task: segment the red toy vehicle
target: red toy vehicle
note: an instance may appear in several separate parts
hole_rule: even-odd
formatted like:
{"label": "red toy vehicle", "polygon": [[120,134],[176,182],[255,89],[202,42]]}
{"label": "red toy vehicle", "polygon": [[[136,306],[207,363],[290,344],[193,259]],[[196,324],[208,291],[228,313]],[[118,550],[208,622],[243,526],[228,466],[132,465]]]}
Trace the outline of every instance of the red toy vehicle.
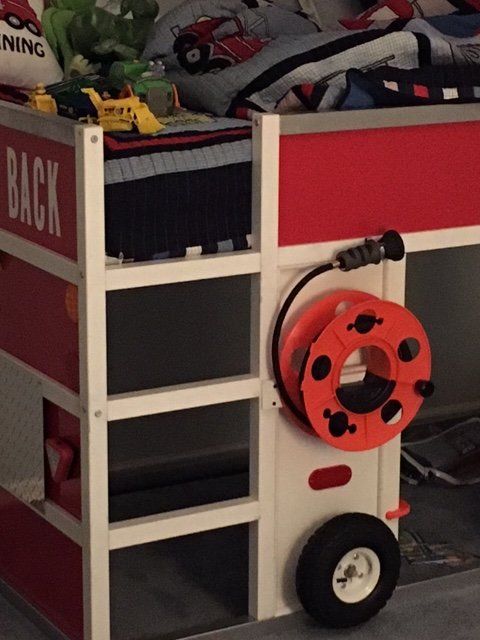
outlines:
{"label": "red toy vehicle", "polygon": [[41,24],[32,8],[30,6],[27,0],[0,0],[0,20],[4,20],[10,27],[17,30],[21,30],[25,28],[34,35],[39,36],[42,34]]}
{"label": "red toy vehicle", "polygon": [[248,36],[245,32],[244,26],[239,18],[230,19],[226,18],[204,18],[178,32],[174,46],[174,50],[182,67],[191,74],[204,73],[223,69],[242,62],[250,58],[263,48],[268,41]]}

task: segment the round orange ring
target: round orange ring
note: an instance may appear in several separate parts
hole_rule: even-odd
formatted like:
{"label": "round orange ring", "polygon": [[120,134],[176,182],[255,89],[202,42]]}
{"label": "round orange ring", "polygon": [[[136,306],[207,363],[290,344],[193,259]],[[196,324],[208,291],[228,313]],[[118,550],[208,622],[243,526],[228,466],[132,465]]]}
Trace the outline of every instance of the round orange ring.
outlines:
{"label": "round orange ring", "polygon": [[[417,318],[401,305],[375,299],[371,299],[354,306],[331,321],[312,344],[305,366],[301,388],[305,410],[314,431],[329,444],[338,449],[349,451],[363,451],[377,448],[394,438],[410,424],[422,405],[424,399],[417,390],[419,381],[429,380],[431,372],[431,351],[426,333]],[[385,382],[383,391],[379,391],[364,407],[348,405],[340,379],[343,366],[352,353],[361,348],[369,349],[371,354],[367,361],[367,374],[371,379]],[[418,346],[418,352],[414,357],[405,349],[406,340],[414,340]]]}
{"label": "round orange ring", "polygon": [[[315,302],[307,309],[287,332],[281,348],[280,359],[280,368],[283,381],[288,394],[297,408],[301,411],[305,411],[299,383],[303,366],[312,342],[339,313],[339,307],[344,304],[350,306],[355,305],[364,301],[377,299],[373,296],[363,292],[351,290],[340,290]],[[313,428],[309,428],[292,414],[285,406],[283,410],[291,421],[308,433],[316,435]]]}

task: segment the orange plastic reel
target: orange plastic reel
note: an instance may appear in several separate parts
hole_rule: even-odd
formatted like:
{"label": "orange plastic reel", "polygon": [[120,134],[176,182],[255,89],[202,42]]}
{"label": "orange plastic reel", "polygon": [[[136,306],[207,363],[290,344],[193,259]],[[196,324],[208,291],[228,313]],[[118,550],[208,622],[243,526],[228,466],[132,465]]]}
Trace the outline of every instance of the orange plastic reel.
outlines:
{"label": "orange plastic reel", "polygon": [[[282,346],[280,356],[280,368],[283,381],[288,394],[297,408],[303,413],[305,412],[300,386],[300,380],[305,360],[312,343],[332,320],[340,313],[350,306],[369,300],[375,300],[374,296],[363,292],[351,290],[341,290],[319,300],[309,307],[300,317],[287,333]],[[288,409],[284,407],[289,419],[307,432],[315,436],[315,431],[296,418]]]}
{"label": "orange plastic reel", "polygon": [[[355,305],[332,320],[312,344],[304,369],[301,387],[305,411],[314,431],[324,440],[335,448],[348,451],[362,451],[377,448],[394,438],[409,425],[421,407],[429,383],[431,371],[431,354],[428,339],[422,326],[416,317],[402,306],[374,298]],[[351,384],[341,384],[341,374],[345,363],[357,350],[361,350],[366,368],[364,380]]]}

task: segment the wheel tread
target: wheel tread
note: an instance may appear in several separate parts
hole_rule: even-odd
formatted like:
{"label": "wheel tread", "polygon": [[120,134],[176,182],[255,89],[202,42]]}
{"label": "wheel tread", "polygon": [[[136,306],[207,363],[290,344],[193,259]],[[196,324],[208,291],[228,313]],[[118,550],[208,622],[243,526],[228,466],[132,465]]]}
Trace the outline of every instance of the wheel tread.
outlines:
{"label": "wheel tread", "polygon": [[[400,566],[400,554],[397,541],[394,535],[382,521],[370,515],[359,513],[348,513],[331,519],[312,534],[303,549],[299,559],[296,577],[297,594],[306,612],[323,625],[336,628],[342,628],[353,626],[367,620],[384,608],[392,595],[399,576]],[[353,538],[360,531],[359,541],[365,537],[378,543],[383,536],[389,557],[388,576],[389,588],[377,589],[360,605],[346,605],[334,607],[330,610],[320,601],[315,585],[315,569],[311,566],[319,563],[320,554],[327,558],[329,552],[333,554],[350,539],[353,546],[370,546],[366,541],[355,543]],[[345,613],[341,616],[337,615],[339,610]],[[370,602],[370,607],[364,607],[366,602]]]}

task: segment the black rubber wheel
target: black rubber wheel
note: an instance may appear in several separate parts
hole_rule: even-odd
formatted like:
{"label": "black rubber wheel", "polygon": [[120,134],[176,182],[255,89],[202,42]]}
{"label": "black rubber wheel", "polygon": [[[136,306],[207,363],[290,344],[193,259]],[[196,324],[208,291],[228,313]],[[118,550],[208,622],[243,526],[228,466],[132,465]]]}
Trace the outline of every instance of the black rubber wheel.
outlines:
{"label": "black rubber wheel", "polygon": [[[363,623],[377,614],[386,604],[395,590],[398,580],[400,568],[400,552],[398,543],[393,533],[381,520],[369,515],[358,513],[350,513],[333,518],[315,532],[304,548],[298,563],[296,577],[296,588],[299,599],[306,612],[317,621],[325,626],[337,628],[351,627]],[[365,571],[358,573],[354,563],[342,566],[341,562],[356,550],[360,550],[360,562],[371,568],[367,561],[370,556],[375,559],[376,573],[371,572],[372,582],[364,589]],[[345,594],[353,594],[353,602],[345,602],[345,596],[336,595],[345,587]],[[362,548],[365,554],[363,558]]]}
{"label": "black rubber wheel", "polygon": [[12,13],[8,13],[5,17],[5,20],[9,26],[17,30],[20,30],[24,28],[24,24],[22,20],[16,15]]}
{"label": "black rubber wheel", "polygon": [[36,36],[40,36],[42,35],[40,30],[38,26],[32,20],[28,20],[25,22],[25,26],[29,32]]}

